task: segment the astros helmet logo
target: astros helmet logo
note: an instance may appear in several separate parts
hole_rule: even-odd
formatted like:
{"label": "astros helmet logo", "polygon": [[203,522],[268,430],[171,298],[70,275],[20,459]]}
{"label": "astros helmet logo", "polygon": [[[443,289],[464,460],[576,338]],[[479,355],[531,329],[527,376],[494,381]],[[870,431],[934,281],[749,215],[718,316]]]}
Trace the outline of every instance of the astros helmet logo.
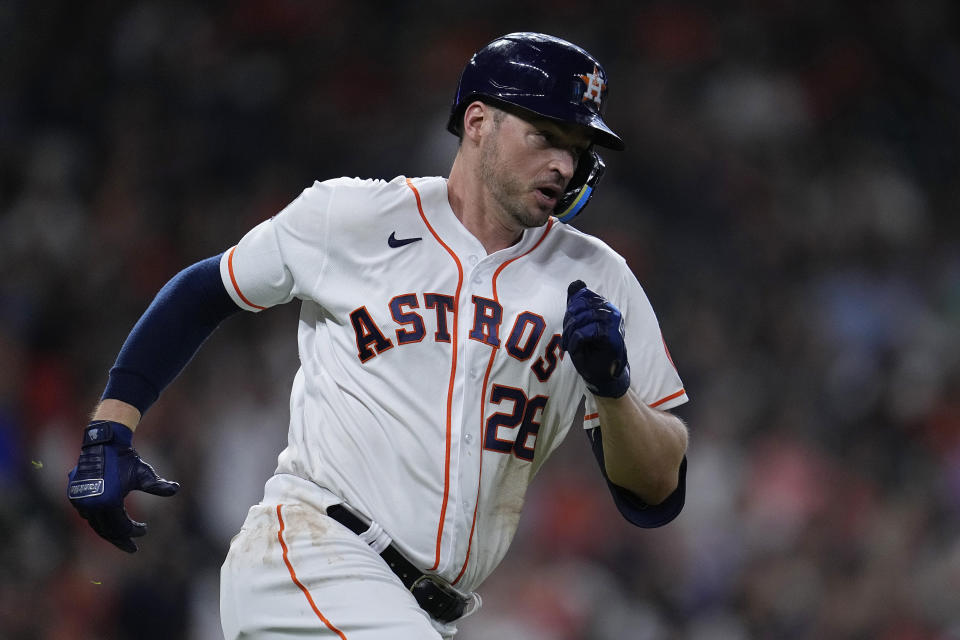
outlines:
{"label": "astros helmet logo", "polygon": [[578,76],[587,85],[582,95],[582,101],[593,100],[599,109],[601,102],[602,93],[606,87],[605,79],[602,72],[595,65],[592,73]]}

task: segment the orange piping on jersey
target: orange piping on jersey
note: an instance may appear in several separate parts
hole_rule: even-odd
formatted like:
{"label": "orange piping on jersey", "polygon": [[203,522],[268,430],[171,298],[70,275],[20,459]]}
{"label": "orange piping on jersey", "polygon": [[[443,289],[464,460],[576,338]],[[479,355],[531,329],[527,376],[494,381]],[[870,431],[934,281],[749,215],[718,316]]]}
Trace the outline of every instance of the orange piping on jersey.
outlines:
{"label": "orange piping on jersey", "polygon": [[676,366],[673,360],[662,333],[661,331],[661,341],[662,341],[665,353],[671,365],[676,371]]}
{"label": "orange piping on jersey", "polygon": [[228,255],[228,270],[232,284],[237,294],[243,302],[252,307],[260,310],[264,310],[267,308],[253,303],[244,296],[239,287],[234,272],[232,262],[233,257],[236,246],[234,246],[230,251]]}
{"label": "orange piping on jersey", "polygon": [[[481,413],[480,428],[481,436],[479,440],[480,446],[480,465],[478,473],[478,485],[477,494],[466,555],[464,562],[457,576],[451,584],[457,584],[462,577],[468,564],[472,547],[472,540],[475,529],[477,512],[480,499],[480,492],[482,484],[482,474],[485,433],[485,416],[487,384],[496,354],[496,347],[491,352],[484,378],[482,389],[480,415]],[[552,228],[555,220],[552,216],[548,221],[547,227],[539,240],[526,252],[514,258],[503,263],[494,273],[492,279],[492,291],[494,301],[499,302],[497,290],[497,278],[507,265],[529,254],[539,247]]]}
{"label": "orange piping on jersey", "polygon": [[305,596],[310,606],[315,614],[329,630],[336,634],[341,640],[346,640],[346,636],[329,621],[319,610],[307,588],[301,582],[297,577],[288,556],[288,549],[283,536],[285,526],[281,511],[282,505],[277,505],[276,510],[279,523],[278,539],[282,549],[282,556],[291,578],[294,583],[302,592]]}
{"label": "orange piping on jersey", "polygon": [[682,388],[678,391],[659,400],[649,405],[652,409],[666,402],[685,394],[685,389]]}
{"label": "orange piping on jersey", "polygon": [[408,177],[406,183],[413,193],[415,197],[419,215],[430,232],[440,245],[445,249],[455,262],[458,270],[458,281],[454,299],[452,341],[452,361],[447,394],[444,475],[444,490],[438,527],[436,543],[435,562],[428,570],[433,571],[439,566],[442,539],[449,496],[450,482],[450,467],[453,409],[453,391],[457,368],[459,298],[461,291],[463,279],[463,267],[454,251],[443,241],[427,219],[423,209],[420,194]]}
{"label": "orange piping on jersey", "polygon": [[[682,389],[677,392],[661,399],[647,406],[654,408],[685,393],[685,389]],[[599,413],[593,413],[584,416],[584,422],[599,418]]]}

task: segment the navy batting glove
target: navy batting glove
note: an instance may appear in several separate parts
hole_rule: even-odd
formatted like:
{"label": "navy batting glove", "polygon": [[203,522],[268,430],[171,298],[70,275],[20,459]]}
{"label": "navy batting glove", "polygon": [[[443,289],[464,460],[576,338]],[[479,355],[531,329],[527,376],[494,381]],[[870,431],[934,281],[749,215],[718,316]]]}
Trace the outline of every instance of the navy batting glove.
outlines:
{"label": "navy batting glove", "polygon": [[84,432],[81,453],[76,467],[69,472],[68,497],[71,503],[99,535],[124,551],[134,553],[138,548],[132,539],[146,534],[146,525],[129,518],[123,503],[125,496],[133,489],[160,496],[171,496],[179,490],[179,484],[160,478],[151,466],[140,458],[132,446],[132,430],[117,422],[98,420],[90,423]]}
{"label": "navy batting glove", "polygon": [[571,357],[575,367],[592,393],[598,396],[616,398],[623,396],[628,390],[630,383],[630,373],[623,331],[623,322],[621,312],[609,301],[587,288],[583,281],[577,279],[568,286],[567,309],[564,319],[561,346]]}

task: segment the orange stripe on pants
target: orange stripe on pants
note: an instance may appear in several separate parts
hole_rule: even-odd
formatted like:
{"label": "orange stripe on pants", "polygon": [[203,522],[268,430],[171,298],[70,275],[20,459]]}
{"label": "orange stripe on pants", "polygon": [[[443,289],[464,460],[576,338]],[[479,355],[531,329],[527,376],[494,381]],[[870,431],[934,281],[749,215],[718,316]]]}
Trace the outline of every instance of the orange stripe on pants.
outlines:
{"label": "orange stripe on pants", "polygon": [[283,551],[282,555],[285,564],[289,572],[291,579],[304,594],[316,616],[322,621],[324,625],[338,636],[341,640],[346,640],[346,636],[338,629],[321,613],[308,590],[300,581],[297,577],[288,556],[288,548],[283,537],[285,526],[281,511],[282,505],[277,505],[276,510],[279,523],[278,539]]}

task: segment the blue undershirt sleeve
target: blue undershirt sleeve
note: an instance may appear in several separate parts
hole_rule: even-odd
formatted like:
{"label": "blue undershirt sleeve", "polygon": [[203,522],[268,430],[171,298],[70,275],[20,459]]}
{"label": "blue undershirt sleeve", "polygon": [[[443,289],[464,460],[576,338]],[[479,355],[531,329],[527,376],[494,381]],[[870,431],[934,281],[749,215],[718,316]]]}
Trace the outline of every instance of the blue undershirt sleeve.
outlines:
{"label": "blue undershirt sleeve", "polygon": [[225,318],[240,310],[228,294],[221,279],[219,265],[221,256],[217,255],[194,264],[180,272],[162,288],[129,334],[111,370],[102,399],[117,399],[131,404],[143,414],[154,403],[165,388],[184,368],[207,338]]}
{"label": "blue undershirt sleeve", "polygon": [[682,510],[685,500],[685,483],[687,464],[687,458],[683,458],[679,470],[678,486],[670,496],[663,502],[657,505],[648,505],[630,491],[611,482],[606,474],[600,427],[596,427],[586,431],[589,440],[595,456],[617,507],[623,517],[631,523],[641,528],[654,528],[662,526],[673,520]]}

